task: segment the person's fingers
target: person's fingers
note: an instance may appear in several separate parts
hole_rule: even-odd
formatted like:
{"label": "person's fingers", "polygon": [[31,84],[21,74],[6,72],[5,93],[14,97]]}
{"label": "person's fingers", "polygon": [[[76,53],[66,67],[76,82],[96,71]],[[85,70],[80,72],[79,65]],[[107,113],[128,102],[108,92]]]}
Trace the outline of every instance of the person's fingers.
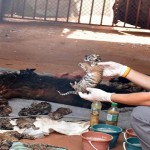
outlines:
{"label": "person's fingers", "polygon": [[86,93],[78,92],[80,93],[78,93],[80,97],[86,100],[92,101],[91,100],[91,96],[90,96]]}
{"label": "person's fingers", "polygon": [[87,87],[86,90],[91,93],[92,92],[94,88]]}
{"label": "person's fingers", "polygon": [[111,63],[112,65],[112,62],[110,61],[108,62],[99,62],[98,65],[106,66],[110,66]]}
{"label": "person's fingers", "polygon": [[78,92],[79,96],[82,97],[83,95],[83,93],[82,92]]}
{"label": "person's fingers", "polygon": [[78,93],[80,97],[85,98],[87,94],[85,93],[80,92]]}

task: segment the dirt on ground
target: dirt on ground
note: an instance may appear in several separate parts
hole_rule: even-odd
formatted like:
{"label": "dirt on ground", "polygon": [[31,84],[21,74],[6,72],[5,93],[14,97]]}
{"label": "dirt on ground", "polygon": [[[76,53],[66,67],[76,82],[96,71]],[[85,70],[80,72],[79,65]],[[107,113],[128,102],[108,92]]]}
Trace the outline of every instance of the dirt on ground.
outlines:
{"label": "dirt on ground", "polygon": [[13,69],[17,70],[29,68],[36,68],[36,71],[41,73],[58,74],[56,73],[72,72],[80,70],[78,63],[83,61],[84,56],[92,53],[96,53],[101,55],[102,61],[115,61],[129,66],[133,68],[146,74],[150,74],[150,30],[143,30],[119,28],[115,28],[83,25],[44,22],[18,21],[12,22],[5,21],[0,24],[0,67],[3,68]]}

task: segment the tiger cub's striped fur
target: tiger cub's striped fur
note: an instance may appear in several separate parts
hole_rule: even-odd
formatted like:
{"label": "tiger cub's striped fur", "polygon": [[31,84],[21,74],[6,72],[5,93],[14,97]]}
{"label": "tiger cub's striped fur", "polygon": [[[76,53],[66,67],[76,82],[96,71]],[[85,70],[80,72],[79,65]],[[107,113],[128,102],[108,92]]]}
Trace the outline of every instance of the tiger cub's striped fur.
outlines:
{"label": "tiger cub's striped fur", "polygon": [[78,94],[78,92],[86,92],[86,88],[89,87],[96,87],[96,85],[100,83],[102,79],[103,67],[99,65],[92,66],[86,63],[79,63],[79,65],[87,74],[78,82],[75,81],[74,83],[70,83],[71,87],[76,91],[69,91],[66,93],[61,93],[58,91],[60,95]]}

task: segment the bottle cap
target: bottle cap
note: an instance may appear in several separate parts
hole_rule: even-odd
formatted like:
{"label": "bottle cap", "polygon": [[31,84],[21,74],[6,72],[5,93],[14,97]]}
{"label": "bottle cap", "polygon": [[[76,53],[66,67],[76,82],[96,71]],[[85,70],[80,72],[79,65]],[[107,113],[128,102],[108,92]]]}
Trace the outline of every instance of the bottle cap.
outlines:
{"label": "bottle cap", "polygon": [[112,102],[111,106],[113,107],[117,107],[118,105],[118,103]]}

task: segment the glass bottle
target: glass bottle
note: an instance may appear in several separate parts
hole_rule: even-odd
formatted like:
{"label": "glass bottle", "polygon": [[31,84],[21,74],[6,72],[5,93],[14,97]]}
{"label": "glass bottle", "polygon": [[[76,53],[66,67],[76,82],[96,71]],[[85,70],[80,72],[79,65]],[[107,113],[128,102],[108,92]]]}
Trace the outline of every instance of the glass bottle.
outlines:
{"label": "glass bottle", "polygon": [[101,102],[99,101],[94,101],[91,105],[91,109],[90,122],[90,126],[92,126],[99,123],[99,119],[100,113],[102,106]]}
{"label": "glass bottle", "polygon": [[113,125],[117,126],[119,114],[118,105],[117,103],[112,102],[111,106],[108,110],[107,113],[106,124]]}

